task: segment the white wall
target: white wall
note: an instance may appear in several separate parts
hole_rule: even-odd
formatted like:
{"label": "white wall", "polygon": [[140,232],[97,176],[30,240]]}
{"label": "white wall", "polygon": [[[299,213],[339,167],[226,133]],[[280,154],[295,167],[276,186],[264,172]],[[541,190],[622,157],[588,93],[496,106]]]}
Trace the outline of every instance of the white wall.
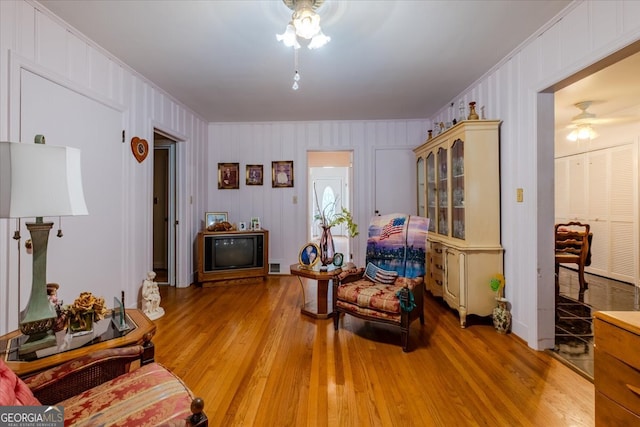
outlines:
{"label": "white wall", "polygon": [[[178,189],[179,251],[177,278],[179,286],[189,286],[192,278],[192,242],[207,202],[202,197],[207,170],[203,165],[207,139],[207,123],[159,89],[35,2],[4,0],[0,2],[0,140],[20,141],[21,114],[30,117],[21,104],[20,74],[27,70],[67,88],[123,112],[126,146],[134,135],[150,142],[150,156],[140,165],[126,148],[112,170],[121,170],[124,185],[113,185],[105,175],[102,192],[122,200],[122,208],[110,213],[116,217],[112,242],[103,242],[108,245],[117,243],[121,269],[117,274],[122,283],[115,283],[88,266],[74,259],[74,252],[68,253],[63,265],[57,264],[55,270],[71,271],[75,285],[61,283],[62,298],[69,303],[82,291],[87,290],[106,297],[109,306],[112,296],[125,289],[129,307],[135,306],[141,282],[152,267],[152,199],[153,177],[152,157],[153,129],[157,128],[181,141],[178,148],[180,185]],[[0,334],[16,328],[18,316],[18,275],[21,279],[23,309],[30,290],[30,263],[24,261],[30,257],[24,250],[24,242],[28,236],[23,224],[21,250],[12,238],[16,223],[12,220],[0,220]],[[83,254],[99,243],[87,234],[75,250]],[[63,220],[65,235],[74,236],[74,220]],[[86,217],[97,228],[101,227],[99,214]],[[60,131],[74,125],[71,117],[67,123],[59,123]],[[18,264],[19,256],[25,266],[19,273]],[[32,142],[33,135],[25,135],[25,142]],[[67,145],[79,145],[70,140]]]}
{"label": "white wall", "polygon": [[[505,251],[506,296],[512,303],[513,331],[535,349],[552,348],[554,341],[554,280],[552,231],[553,227],[553,96],[540,92],[628,45],[640,39],[640,1],[579,1],[573,3],[554,20],[547,24],[540,33],[533,36],[487,74],[452,100],[476,101],[478,105],[486,107],[486,117],[504,120],[501,129],[502,241]],[[431,119],[435,122],[447,120],[448,103]],[[516,188],[524,188],[524,203],[516,203]]]}
{"label": "white wall", "polygon": [[[212,211],[227,211],[231,222],[248,221],[250,217],[260,216],[262,226],[270,231],[270,262],[281,264],[281,270],[288,271],[289,265],[297,262],[299,249],[308,241],[307,228],[308,185],[307,166],[307,150],[324,151],[353,150],[353,197],[351,208],[355,221],[359,226],[360,233],[351,243],[355,263],[363,264],[369,220],[374,214],[374,154],[376,148],[405,148],[409,151],[424,142],[429,122],[425,120],[395,120],[391,121],[336,121],[257,123],[212,123],[209,128],[208,175],[206,192],[207,198],[207,208]],[[217,163],[239,162],[242,178],[247,164],[264,164],[264,186],[245,186],[243,179],[238,190],[217,190]],[[294,188],[271,188],[271,161],[294,160]],[[399,187],[398,192],[405,192],[407,199],[415,200],[415,186]]]}

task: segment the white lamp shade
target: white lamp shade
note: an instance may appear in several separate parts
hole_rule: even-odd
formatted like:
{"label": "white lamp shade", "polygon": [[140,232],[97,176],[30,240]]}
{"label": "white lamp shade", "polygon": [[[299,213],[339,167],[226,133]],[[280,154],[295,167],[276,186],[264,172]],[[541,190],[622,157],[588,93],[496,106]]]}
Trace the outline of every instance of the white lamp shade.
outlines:
{"label": "white lamp shade", "polygon": [[87,215],[88,213],[84,197],[82,183],[80,150],[76,148],[43,144],[0,142],[0,218],[10,218]]}
{"label": "white lamp shade", "polygon": [[310,7],[303,7],[293,13],[293,23],[297,35],[306,39],[310,39],[320,31],[320,16]]}
{"label": "white lamp shade", "polygon": [[323,46],[328,43],[331,39],[330,37],[325,35],[322,31],[320,31],[312,38],[311,42],[308,45],[308,49],[314,49],[319,48]]}

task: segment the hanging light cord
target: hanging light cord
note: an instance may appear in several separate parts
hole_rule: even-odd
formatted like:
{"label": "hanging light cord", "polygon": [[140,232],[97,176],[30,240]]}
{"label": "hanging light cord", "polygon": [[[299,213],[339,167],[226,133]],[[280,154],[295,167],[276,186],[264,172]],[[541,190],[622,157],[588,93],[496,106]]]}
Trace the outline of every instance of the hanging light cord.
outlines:
{"label": "hanging light cord", "polygon": [[292,86],[293,91],[294,90],[298,90],[299,88],[299,84],[300,78],[298,60],[298,49],[294,49],[294,74],[293,78],[294,82]]}

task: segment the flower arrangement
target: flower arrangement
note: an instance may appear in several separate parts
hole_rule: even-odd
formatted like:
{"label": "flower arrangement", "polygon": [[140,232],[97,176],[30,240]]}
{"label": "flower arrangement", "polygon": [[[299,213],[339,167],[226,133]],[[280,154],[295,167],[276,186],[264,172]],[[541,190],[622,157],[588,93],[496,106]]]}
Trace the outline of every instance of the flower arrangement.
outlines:
{"label": "flower arrangement", "polygon": [[492,291],[496,293],[496,299],[500,299],[502,297],[502,293],[505,285],[505,279],[503,274],[499,273],[498,273],[491,278],[489,283],[492,290]]}
{"label": "flower arrangement", "polygon": [[71,325],[77,325],[78,329],[90,328],[92,322],[104,319],[107,312],[104,297],[96,297],[90,292],[82,292],[79,297],[75,300],[73,304],[62,307],[62,311],[65,315],[67,321]]}
{"label": "flower arrangement", "polygon": [[343,207],[341,208],[341,212],[335,214],[335,208],[337,201],[337,199],[323,208],[325,209],[320,209],[316,189],[314,184],[315,204],[316,202],[317,213],[314,217],[315,220],[319,221],[320,226],[324,228],[330,228],[337,225],[346,224],[348,233],[350,237],[354,237],[359,234],[358,227],[353,221],[353,217],[349,210]]}

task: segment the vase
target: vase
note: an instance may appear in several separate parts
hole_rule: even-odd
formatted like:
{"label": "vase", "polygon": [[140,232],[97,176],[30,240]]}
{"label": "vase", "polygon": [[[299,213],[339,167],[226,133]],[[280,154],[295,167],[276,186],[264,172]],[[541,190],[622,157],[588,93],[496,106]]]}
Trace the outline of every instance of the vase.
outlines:
{"label": "vase", "polygon": [[468,120],[478,120],[479,118],[479,117],[476,111],[475,106],[476,102],[470,102],[469,105],[470,110],[468,118]]}
{"label": "vase", "polygon": [[92,310],[85,313],[80,314],[71,318],[69,322],[69,329],[71,333],[74,333],[84,331],[91,331],[93,328],[93,312]]}
{"label": "vase", "polygon": [[334,243],[331,232],[331,227],[322,226],[322,233],[320,239],[319,245],[320,251],[320,259],[322,266],[327,266],[333,262],[335,252],[335,248]]}
{"label": "vase", "polygon": [[509,310],[508,305],[508,300],[504,298],[496,298],[497,306],[493,310],[493,324],[498,333],[505,334],[510,330],[511,326],[512,316]]}

